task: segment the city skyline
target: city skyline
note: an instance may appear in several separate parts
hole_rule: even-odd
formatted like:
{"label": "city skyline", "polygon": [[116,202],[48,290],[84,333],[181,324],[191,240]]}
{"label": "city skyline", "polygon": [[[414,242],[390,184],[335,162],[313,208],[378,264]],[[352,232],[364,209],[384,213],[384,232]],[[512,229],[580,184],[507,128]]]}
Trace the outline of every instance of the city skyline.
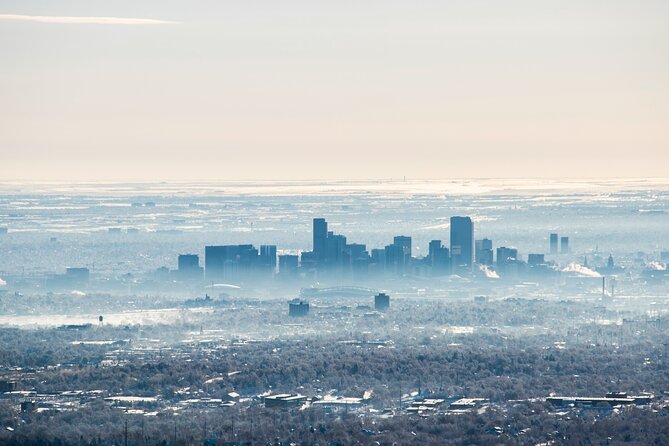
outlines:
{"label": "city skyline", "polygon": [[669,171],[669,2],[665,0],[415,0],[222,2],[215,0],[7,0],[0,2],[0,430],[0,446],[157,445],[456,445],[669,444]]}

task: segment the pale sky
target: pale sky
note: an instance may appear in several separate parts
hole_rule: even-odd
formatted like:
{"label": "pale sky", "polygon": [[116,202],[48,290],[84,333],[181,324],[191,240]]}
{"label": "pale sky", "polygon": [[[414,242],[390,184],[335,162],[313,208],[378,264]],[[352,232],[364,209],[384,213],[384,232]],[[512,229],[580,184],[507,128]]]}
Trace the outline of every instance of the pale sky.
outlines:
{"label": "pale sky", "polygon": [[0,1],[0,180],[165,180],[330,179],[512,177],[669,177],[669,0],[456,0],[223,1],[152,0]]}

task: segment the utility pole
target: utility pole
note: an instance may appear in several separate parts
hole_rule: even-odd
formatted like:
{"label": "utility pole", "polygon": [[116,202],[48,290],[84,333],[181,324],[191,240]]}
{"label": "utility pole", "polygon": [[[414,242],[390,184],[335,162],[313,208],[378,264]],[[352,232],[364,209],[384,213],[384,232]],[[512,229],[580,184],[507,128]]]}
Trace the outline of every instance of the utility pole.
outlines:
{"label": "utility pole", "polygon": [[173,440],[173,444],[176,445],[177,431],[176,417],[174,420],[174,425]]}
{"label": "utility pole", "polygon": [[124,442],[125,446],[128,446],[128,423],[126,418],[125,422],[124,435]]}

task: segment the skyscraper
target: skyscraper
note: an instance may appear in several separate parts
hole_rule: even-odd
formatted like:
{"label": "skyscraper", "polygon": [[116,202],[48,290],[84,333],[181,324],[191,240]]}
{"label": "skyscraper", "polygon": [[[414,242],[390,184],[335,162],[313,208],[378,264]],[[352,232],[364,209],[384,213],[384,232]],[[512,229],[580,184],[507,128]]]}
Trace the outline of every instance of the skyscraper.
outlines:
{"label": "skyscraper", "polygon": [[193,254],[180,254],[178,257],[178,272],[179,276],[183,279],[189,279],[202,278],[202,269],[199,264],[199,255]]}
{"label": "skyscraper", "polygon": [[397,245],[402,247],[402,254],[406,257],[410,258],[412,253],[412,241],[411,237],[407,236],[395,236],[393,240],[393,244]]}
{"label": "skyscraper", "polygon": [[429,244],[429,263],[432,269],[432,275],[436,276],[445,275],[450,273],[450,262],[449,249],[441,245],[441,240],[432,240]]}
{"label": "skyscraper", "polygon": [[492,240],[485,238],[484,239],[475,241],[475,260],[478,264],[485,265],[493,265],[493,245]]}
{"label": "skyscraper", "polygon": [[282,254],[284,255],[279,255],[279,273],[280,277],[285,278],[293,278],[297,277],[298,273],[298,256],[296,255]]}
{"label": "skyscraper", "polygon": [[550,236],[550,253],[553,254],[557,254],[558,252],[558,234],[556,233],[551,233]]}
{"label": "skyscraper", "polygon": [[316,257],[320,259],[324,257],[325,252],[326,248],[326,241],[328,233],[326,220],[323,218],[313,218],[313,251]]}
{"label": "skyscraper", "polygon": [[569,237],[561,237],[560,240],[561,253],[566,254],[564,253],[569,253]]}
{"label": "skyscraper", "polygon": [[257,268],[258,264],[258,250],[251,245],[241,245],[205,246],[205,276],[208,281],[223,280],[236,280],[246,276]]}
{"label": "skyscraper", "polygon": [[497,271],[502,274],[511,273],[517,273],[518,263],[519,260],[518,255],[518,251],[516,248],[498,247],[497,250]]}
{"label": "skyscraper", "polygon": [[397,246],[399,250],[398,266],[401,272],[405,272],[411,261],[412,251],[412,241],[411,237],[407,236],[395,236],[393,240],[393,245]]}
{"label": "skyscraper", "polygon": [[276,245],[261,245],[260,248],[259,261],[261,269],[266,272],[272,274],[276,271],[277,259],[277,249]]}
{"label": "skyscraper", "polygon": [[464,217],[456,216],[450,218],[450,238],[451,262],[454,269],[462,268],[470,270],[473,264],[474,244],[474,228],[473,223],[470,217]]}

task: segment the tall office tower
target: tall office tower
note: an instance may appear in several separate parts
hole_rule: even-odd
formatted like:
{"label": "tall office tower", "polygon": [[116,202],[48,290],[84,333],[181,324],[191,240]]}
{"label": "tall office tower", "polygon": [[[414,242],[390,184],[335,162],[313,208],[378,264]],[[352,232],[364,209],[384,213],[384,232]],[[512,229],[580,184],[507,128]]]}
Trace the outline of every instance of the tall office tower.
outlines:
{"label": "tall office tower", "polygon": [[551,233],[550,236],[550,253],[553,254],[557,254],[558,252],[558,234],[556,233]]}
{"label": "tall office tower", "polygon": [[180,254],[178,257],[178,274],[184,279],[191,279],[202,278],[202,269],[199,265],[199,255],[193,254]]}
{"label": "tall office tower", "polygon": [[450,218],[450,239],[451,263],[453,268],[466,268],[470,269],[473,265],[474,243],[474,228],[473,223],[470,217],[465,217],[455,216]]}
{"label": "tall office tower", "polygon": [[445,275],[450,273],[450,262],[449,249],[445,247],[441,244],[441,240],[432,240],[429,244],[429,256],[430,265],[432,268],[432,275],[436,276]]}
{"label": "tall office tower", "polygon": [[500,247],[497,250],[497,261],[496,263],[498,272],[503,274],[508,273],[517,273],[518,261],[518,250],[514,248]]}
{"label": "tall office tower", "polygon": [[412,255],[412,241],[411,237],[407,236],[395,236],[393,240],[393,245],[397,246],[399,250],[400,256],[398,260],[398,265],[401,271],[404,272],[410,264]]}
{"label": "tall office tower", "polygon": [[385,271],[389,273],[396,274],[400,274],[404,272],[403,264],[402,259],[403,258],[402,247],[394,244],[390,244],[385,246],[384,250],[385,266]]}
{"label": "tall office tower", "polygon": [[222,246],[205,246],[205,273],[207,281],[224,280],[237,280],[244,277],[248,277],[258,266],[258,250],[251,245],[226,245]]}
{"label": "tall office tower", "polygon": [[343,259],[345,270],[346,272],[351,271],[356,277],[366,278],[368,270],[369,260],[369,255],[366,249],[366,245],[353,243],[354,244],[347,244],[345,247]]}
{"label": "tall office tower", "polygon": [[223,271],[227,256],[228,246],[205,246],[205,272],[206,280],[211,281],[219,280],[223,278]]}
{"label": "tall office tower", "polygon": [[493,247],[492,240],[485,238],[484,239],[475,241],[475,259],[476,263],[483,265],[493,265]]}
{"label": "tall office tower", "polygon": [[259,258],[260,266],[263,270],[267,272],[274,273],[276,269],[277,261],[277,249],[276,245],[260,245],[260,256]]}
{"label": "tall office tower", "polygon": [[325,248],[320,257],[321,262],[325,264],[329,268],[339,268],[344,266],[344,256],[347,243],[347,238],[343,235],[335,234],[329,231],[325,240]]}
{"label": "tall office tower", "polygon": [[178,257],[178,269],[181,273],[181,271],[195,270],[199,269],[199,256],[195,254],[180,254]]}
{"label": "tall office tower", "polygon": [[326,247],[326,240],[328,235],[327,224],[326,220],[323,218],[313,218],[313,252],[317,258],[321,258],[324,256]]}
{"label": "tall office tower", "polygon": [[279,255],[279,276],[285,278],[292,278],[297,277],[298,273],[298,255],[293,255],[285,254],[283,255]]}
{"label": "tall office tower", "polygon": [[569,253],[569,237],[561,237],[560,239],[560,243],[561,253]]}
{"label": "tall office tower", "polygon": [[442,245],[441,240],[433,240],[429,242],[429,253],[428,255],[431,261],[432,264],[438,250],[442,248]]}
{"label": "tall office tower", "polygon": [[371,250],[371,266],[370,271],[372,271],[379,274],[385,272],[386,268],[386,253],[385,249],[381,248],[375,248]]}
{"label": "tall office tower", "polygon": [[407,236],[395,236],[393,240],[393,244],[396,245],[401,246],[403,255],[410,258],[412,254],[412,241],[411,237]]}

